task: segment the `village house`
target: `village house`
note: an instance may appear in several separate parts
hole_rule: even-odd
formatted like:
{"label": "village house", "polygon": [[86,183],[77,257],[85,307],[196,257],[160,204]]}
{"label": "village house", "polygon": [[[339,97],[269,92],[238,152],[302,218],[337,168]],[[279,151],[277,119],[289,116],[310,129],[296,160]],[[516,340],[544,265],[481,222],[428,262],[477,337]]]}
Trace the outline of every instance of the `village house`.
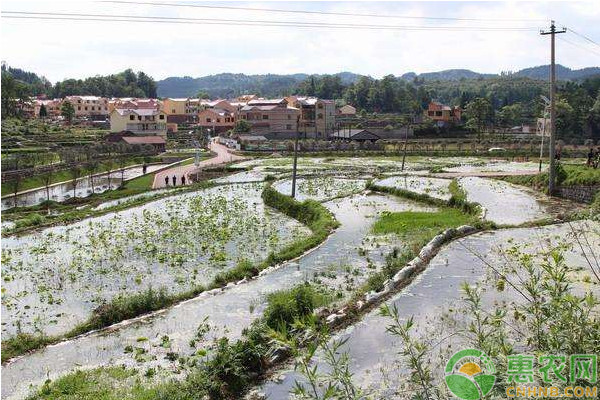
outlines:
{"label": "village house", "polygon": [[429,103],[428,108],[425,112],[425,115],[431,119],[439,126],[445,126],[449,124],[453,124],[460,123],[462,111],[460,107],[452,107],[442,104],[438,102],[433,101]]}
{"label": "village house", "polygon": [[300,113],[300,109],[293,107],[289,107],[287,99],[255,99],[248,102],[245,106],[240,109],[240,118],[249,122],[252,126],[251,131],[252,134],[268,134],[275,135],[279,134],[283,137],[292,137],[296,134],[298,126],[297,124]]}
{"label": "village house", "polygon": [[163,111],[149,108],[127,109],[119,109],[112,110],[110,117],[111,132],[130,132],[137,135],[155,135],[166,136],[167,132],[167,116]]}
{"label": "village house", "polygon": [[337,140],[365,142],[369,141],[374,143],[381,138],[377,135],[368,130],[364,129],[349,129],[345,130],[341,130],[338,132],[334,132],[331,136],[332,139]]}
{"label": "village house", "polygon": [[289,96],[286,99],[290,105],[301,110],[298,128],[301,135],[305,138],[321,138],[326,139],[333,133],[335,126],[335,104],[333,100],[325,100],[312,97],[303,97]]}
{"label": "village house", "polygon": [[162,105],[164,111],[167,116],[167,121],[170,123],[184,124],[185,123],[197,123],[198,113],[201,107],[201,103],[199,99],[181,98],[167,98],[163,100]]}
{"label": "village house", "polygon": [[351,105],[347,104],[337,109],[337,115],[341,117],[355,117],[357,112],[356,108]]}
{"label": "village house", "polygon": [[88,118],[91,120],[105,120],[109,114],[109,104],[108,106],[109,99],[107,98],[96,96],[68,96],[63,100],[70,102],[73,106],[75,110],[75,118]]}
{"label": "village house", "polygon": [[214,133],[221,133],[229,130],[234,127],[236,118],[234,113],[228,110],[219,108],[208,108],[198,112],[198,125],[206,129],[210,129]]}
{"label": "village house", "polygon": [[43,105],[46,110],[46,116],[49,118],[54,118],[60,116],[61,114],[62,99],[35,99],[33,102],[34,109],[33,113],[34,113],[33,117],[38,118],[40,117],[40,111]]}
{"label": "village house", "polygon": [[109,115],[115,109],[154,109],[158,110],[162,108],[162,105],[160,101],[156,99],[120,98],[112,98],[108,102]]}

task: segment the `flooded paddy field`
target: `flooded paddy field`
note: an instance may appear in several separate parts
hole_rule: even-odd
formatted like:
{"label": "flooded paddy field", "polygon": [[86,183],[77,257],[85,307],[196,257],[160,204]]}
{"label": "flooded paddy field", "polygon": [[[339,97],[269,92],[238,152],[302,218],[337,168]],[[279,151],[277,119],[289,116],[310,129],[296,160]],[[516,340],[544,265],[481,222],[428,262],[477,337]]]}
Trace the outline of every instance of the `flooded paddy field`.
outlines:
{"label": "flooded paddy field", "polygon": [[[163,287],[174,294],[211,281],[217,273],[228,270],[244,260],[257,261],[297,239],[310,235],[309,228],[264,205],[261,196],[266,176],[275,177],[274,188],[285,195],[291,193],[291,157],[248,160],[235,165],[248,169],[214,180],[220,186],[174,195],[123,211],[3,240],[2,259],[3,286],[2,301],[2,333],[8,337],[23,332],[63,333],[88,317],[96,307],[120,295]],[[381,270],[387,254],[405,244],[397,237],[371,235],[371,228],[378,216],[387,211],[435,211],[435,208],[399,198],[365,191],[366,179],[375,178],[378,185],[396,187],[447,200],[449,179],[400,175],[400,159],[338,158],[299,158],[297,200],[311,199],[321,201],[341,224],[321,245],[297,259],[263,271],[258,277],[203,294],[164,310],[47,347],[15,359],[2,366],[2,398],[23,398],[46,379],[54,379],[76,369],[121,364],[141,369],[159,368],[172,376],[185,373],[169,353],[191,355],[213,339],[224,336],[234,340],[264,312],[268,294],[309,281],[333,296],[332,308],[342,304],[373,272]],[[436,257],[428,269],[393,299],[405,315],[412,313],[435,319],[439,308],[458,299],[458,286],[464,280],[476,281],[483,278],[482,265],[458,244],[451,243]],[[480,202],[487,210],[486,219],[503,224],[519,224],[552,215],[543,197],[519,186],[477,177],[458,178],[470,201]],[[386,338],[384,320],[373,312],[345,332],[353,346],[353,366],[363,384],[380,387],[385,378],[377,369],[395,358],[393,339]],[[500,231],[460,239],[484,254],[513,235],[517,239],[544,237],[551,227]],[[452,168],[457,164],[482,163],[481,158],[435,159],[424,157],[409,157],[404,172],[427,174],[432,167]],[[285,398],[296,376],[287,372],[282,382],[268,384],[263,388],[274,398]]]}
{"label": "flooded paddy field", "polygon": [[[370,228],[378,215],[384,211],[434,211],[432,208],[388,196],[359,194],[354,196],[333,200],[325,204],[342,225],[318,248],[295,261],[290,261],[247,282],[233,286],[215,294],[204,294],[150,317],[143,318],[109,330],[81,337],[49,347],[13,361],[3,367],[2,382],[2,396],[22,395],[28,391],[29,384],[40,384],[49,375],[52,379],[79,367],[122,364],[146,368],[160,366],[171,371],[178,365],[164,357],[167,352],[193,353],[195,347],[190,347],[190,341],[195,338],[203,321],[212,328],[203,340],[224,336],[234,339],[240,336],[242,330],[262,314],[269,293],[292,287],[304,281],[316,282],[335,294],[337,301],[342,302],[352,290],[367,278],[369,274],[383,265],[385,256],[393,247],[403,245],[385,237],[378,240],[369,234]],[[126,346],[144,347],[144,358],[125,351]],[[163,336],[168,336],[170,345],[166,348],[160,345]]]}
{"label": "flooded paddy field", "polygon": [[119,295],[140,292],[150,287],[157,289],[163,287],[171,293],[182,292],[195,286],[207,284],[219,272],[232,267],[242,260],[258,261],[298,237],[309,234],[309,230],[298,222],[264,206],[261,197],[262,184],[224,186],[178,195],[117,213],[87,220],[68,226],[50,228],[29,235],[4,238],[2,252],[3,291],[2,296],[2,334],[9,337],[18,331],[29,332],[41,331],[48,334],[62,333],[88,317],[93,309]]}
{"label": "flooded paddy field", "polygon": [[425,194],[432,197],[444,200],[449,200],[451,196],[449,189],[449,185],[452,180],[446,179],[422,177],[418,177],[407,175],[395,176],[376,181],[374,183],[375,185],[405,190],[421,194]]}
{"label": "flooded paddy field", "polygon": [[[433,258],[428,267],[403,290],[386,303],[398,309],[401,320],[405,321],[413,316],[416,328],[415,335],[438,345],[428,359],[437,364],[436,356],[445,351],[450,343],[461,343],[460,338],[453,337],[451,319],[448,313],[460,306],[462,296],[461,285],[466,282],[471,285],[491,278],[493,288],[498,277],[489,275],[493,272],[486,266],[486,262],[500,268],[505,262],[500,250],[509,249],[517,243],[524,245],[524,252],[532,253],[560,243],[577,231],[600,232],[600,223],[588,221],[574,223],[572,228],[568,223],[536,228],[519,228],[480,233],[455,241],[446,246]],[[349,353],[350,367],[354,382],[376,398],[404,399],[410,397],[403,389],[403,385],[410,379],[410,374],[400,353],[402,346],[401,339],[389,333],[386,329],[391,323],[391,319],[380,315],[379,310],[374,310],[355,323],[335,335],[331,340],[348,340],[339,351]],[[259,389],[270,399],[282,399],[293,398],[289,393],[297,381],[303,382],[303,377],[288,366],[275,373],[273,378]],[[490,290],[483,297],[483,303],[490,306],[502,301],[511,301],[518,297],[514,292]],[[584,254],[575,246],[571,246],[565,253],[566,261],[572,265],[585,265]],[[582,290],[598,291],[587,280],[584,273],[580,282]],[[317,358],[316,364],[321,372],[328,371],[321,353]],[[600,249],[600,237],[597,233],[590,245]],[[443,377],[443,365],[436,369],[436,379]],[[443,354],[442,360],[447,361],[447,354]]]}
{"label": "flooded paddy field", "polygon": [[[331,177],[317,177],[313,178],[297,178],[296,199],[300,201],[309,199],[321,201],[338,197],[348,196],[354,193],[364,190],[366,185],[366,181],[357,179],[347,179]],[[283,194],[291,195],[292,183],[291,179],[287,179],[274,184],[274,188]]]}
{"label": "flooded paddy field", "polygon": [[[115,189],[120,185],[122,180],[120,171],[113,171],[109,177],[107,173],[93,177],[93,189],[89,177],[82,177],[77,180],[77,184],[74,190],[72,181],[58,184],[54,184],[49,187],[49,191],[50,200],[61,202],[73,197],[86,197],[94,193],[102,193],[108,190]],[[22,207],[37,205],[47,200],[47,195],[45,186],[41,188],[27,191],[17,195],[17,206]],[[143,175],[143,166],[136,166],[124,169],[123,180],[129,180]],[[11,208],[15,206],[15,200],[13,195],[6,195],[1,202],[1,209],[3,210]],[[146,174],[148,174],[165,167],[167,164],[154,164],[146,166]]]}

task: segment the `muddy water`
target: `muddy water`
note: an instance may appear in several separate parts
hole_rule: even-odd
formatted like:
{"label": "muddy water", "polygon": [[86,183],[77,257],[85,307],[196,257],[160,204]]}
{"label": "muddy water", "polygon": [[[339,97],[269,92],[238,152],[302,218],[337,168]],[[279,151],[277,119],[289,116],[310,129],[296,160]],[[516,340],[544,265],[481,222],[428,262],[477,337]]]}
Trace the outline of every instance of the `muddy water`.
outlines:
{"label": "muddy water", "polygon": [[[366,180],[336,178],[330,177],[318,177],[316,178],[307,179],[301,178],[297,179],[296,193],[295,196],[298,201],[309,199],[320,201],[336,197],[349,195],[365,188]],[[288,179],[275,183],[274,188],[280,192],[287,195],[291,195],[292,187],[292,181]]]}
{"label": "muddy water", "polygon": [[[320,247],[295,261],[284,263],[281,267],[260,276],[256,279],[230,288],[215,295],[205,294],[180,304],[152,317],[132,321],[124,326],[106,332],[93,334],[53,346],[15,360],[2,368],[2,398],[22,398],[27,392],[30,384],[38,385],[48,377],[52,379],[76,368],[122,363],[139,366],[130,354],[124,354],[125,345],[141,346],[137,339],[141,337],[150,339],[146,343],[150,352],[165,350],[151,345],[160,340],[163,335],[168,335],[171,341],[171,351],[188,353],[192,350],[189,346],[190,339],[194,338],[199,324],[207,317],[207,322],[213,327],[207,339],[224,335],[233,338],[239,337],[241,331],[260,315],[264,309],[266,294],[291,287],[310,278],[317,272],[331,269],[332,265],[341,269],[349,265],[358,268],[367,268],[367,257],[376,262],[383,262],[384,252],[374,251],[360,256],[357,248],[361,246],[377,214],[382,211],[432,210],[414,203],[380,195],[358,195],[336,200],[325,204],[342,224]],[[158,354],[157,359],[149,362],[143,366],[170,363],[164,359],[164,354]]]}
{"label": "muddy water", "polygon": [[486,218],[498,224],[519,224],[550,216],[549,212],[546,208],[537,198],[542,197],[529,189],[502,181],[473,177],[465,177],[459,179],[459,183],[467,191],[467,199],[472,202],[477,202],[487,209]]}
{"label": "muddy water", "polygon": [[395,176],[380,180],[375,182],[376,185],[406,190],[417,193],[427,195],[444,200],[449,200],[451,196],[448,187],[451,181],[447,179],[433,178],[406,176]]}
{"label": "muddy water", "polygon": [[243,258],[255,261],[264,259],[270,251],[275,251],[298,237],[306,236],[311,232],[298,222],[264,206],[261,198],[262,184],[247,184],[217,187],[179,195],[149,203],[143,206],[61,227],[50,228],[30,235],[3,239],[2,254],[3,258],[2,331],[3,337],[13,335],[19,330],[30,333],[38,329],[47,334],[58,334],[66,332],[87,318],[97,306],[119,295],[141,292],[150,287],[157,288],[165,287],[171,293],[183,292],[195,286],[209,283],[216,274],[236,265],[239,259]]}
{"label": "muddy water", "polygon": [[[548,227],[511,229],[473,235],[453,242],[442,249],[426,269],[410,285],[386,303],[396,306],[403,321],[413,316],[416,326],[431,326],[440,321],[445,310],[456,306],[461,296],[460,287],[463,282],[475,283],[485,277],[487,268],[482,260],[469,251],[478,254],[491,264],[502,265],[499,254],[495,251],[498,246],[510,246],[515,242],[531,245],[532,249],[548,245],[542,241],[549,240],[555,243],[562,238],[567,238],[572,231],[567,223]],[[349,351],[351,371],[354,375],[354,380],[358,385],[373,391],[375,398],[391,398],[400,381],[407,378],[408,372],[402,367],[395,367],[401,359],[398,354],[401,343],[386,331],[386,326],[390,325],[390,320],[379,315],[379,311],[374,311],[363,317],[361,321],[338,334],[335,339],[349,339],[341,351]],[[279,379],[265,384],[261,389],[271,399],[282,399],[289,398],[289,392],[296,380],[301,380],[300,376],[291,369],[287,369],[276,375]],[[567,253],[566,258],[571,265],[586,265],[579,250],[575,249]],[[496,291],[484,301],[489,305],[496,299]],[[430,339],[446,337],[441,332],[436,330]],[[327,370],[321,361],[317,361],[321,371]],[[600,229],[600,224],[589,223],[595,229]],[[591,244],[597,248],[600,244],[597,239]],[[438,376],[441,371],[433,370],[434,375]],[[580,229],[581,225],[575,224],[575,229]],[[389,375],[391,369],[393,374]]]}
{"label": "muddy water", "polygon": [[[101,193],[110,189],[116,189],[121,183],[121,175],[119,171],[111,173],[110,181],[107,175],[97,176],[93,178],[94,182],[94,193]],[[17,196],[17,205],[22,207],[36,205],[48,200],[45,187],[40,189],[21,194]],[[54,185],[49,188],[50,199],[59,202],[65,201],[74,195],[73,185],[70,181],[59,185]],[[92,186],[88,177],[83,177],[78,180],[75,192],[75,197],[86,197],[92,194]],[[142,166],[125,169],[123,179],[128,180],[143,175]],[[1,209],[3,210],[14,207],[14,196],[10,196],[2,199],[1,204]],[[148,165],[146,173],[150,173],[167,165],[167,164]]]}

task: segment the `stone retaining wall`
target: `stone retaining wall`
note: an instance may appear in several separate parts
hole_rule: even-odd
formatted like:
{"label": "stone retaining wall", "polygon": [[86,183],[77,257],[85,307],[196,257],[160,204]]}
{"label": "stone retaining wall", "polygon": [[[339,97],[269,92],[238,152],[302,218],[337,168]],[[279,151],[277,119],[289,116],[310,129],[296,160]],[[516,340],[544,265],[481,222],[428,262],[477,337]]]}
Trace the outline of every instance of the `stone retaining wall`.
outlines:
{"label": "stone retaining wall", "polygon": [[595,196],[600,190],[600,185],[594,185],[588,186],[581,185],[577,186],[565,186],[557,188],[557,194],[561,197],[569,199],[577,202],[586,203],[592,203]]}

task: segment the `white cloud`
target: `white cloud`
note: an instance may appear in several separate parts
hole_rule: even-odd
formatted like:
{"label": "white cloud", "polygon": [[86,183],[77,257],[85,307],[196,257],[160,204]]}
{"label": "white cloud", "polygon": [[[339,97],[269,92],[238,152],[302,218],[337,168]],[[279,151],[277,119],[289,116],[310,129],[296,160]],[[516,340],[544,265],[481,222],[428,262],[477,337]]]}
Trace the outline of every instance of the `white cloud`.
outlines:
{"label": "white cloud", "polygon": [[[199,76],[223,72],[264,73],[327,73],[350,71],[379,77],[390,73],[398,75],[410,71],[422,72],[453,68],[466,68],[481,72],[498,72],[548,63],[548,37],[542,37],[535,31],[517,32],[392,31],[388,30],[322,29],[145,23],[21,20],[2,18],[2,59],[11,65],[34,71],[46,76],[53,81],[72,77],[76,78],[116,72],[128,68],[145,71],[157,79],[173,76]],[[271,8],[305,9],[390,15],[437,16],[508,19],[548,19],[553,16],[562,24],[569,26],[600,42],[599,7],[592,2],[370,2],[347,2],[229,3],[225,5]],[[55,1],[51,2],[6,0],[2,5],[3,11],[22,11],[161,16],[188,18],[215,18],[397,25],[513,26],[544,27],[544,22],[519,22],[443,21],[291,14],[181,7],[163,7],[80,1],[76,2]],[[600,64],[600,56],[559,40],[557,62],[576,68]],[[564,38],[599,54],[600,49],[571,34]],[[219,5],[225,3],[201,3]]]}

